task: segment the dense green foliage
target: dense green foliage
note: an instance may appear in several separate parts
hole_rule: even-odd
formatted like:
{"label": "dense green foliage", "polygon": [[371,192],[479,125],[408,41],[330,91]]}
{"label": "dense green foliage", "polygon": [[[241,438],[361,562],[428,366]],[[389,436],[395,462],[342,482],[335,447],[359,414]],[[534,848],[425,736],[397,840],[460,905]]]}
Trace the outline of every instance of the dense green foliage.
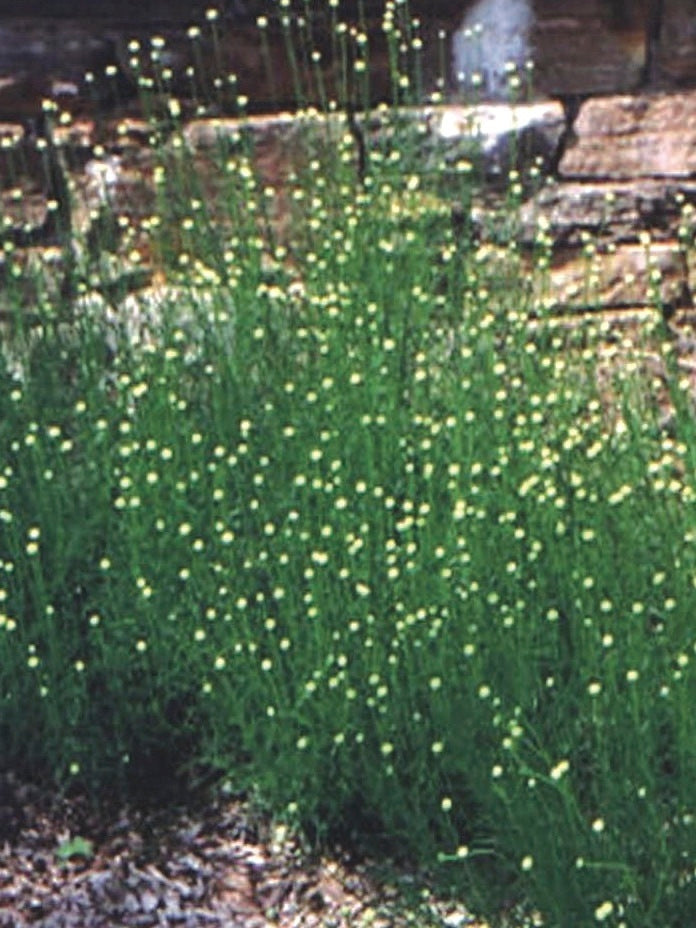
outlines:
{"label": "dense green foliage", "polygon": [[162,222],[151,227],[177,262],[144,337],[108,332],[95,310],[70,328],[47,325],[9,355],[0,374],[0,755],[3,765],[57,782],[136,795],[148,781],[158,789],[185,773],[216,769],[238,788],[255,789],[278,815],[297,821],[317,840],[338,835],[375,847],[398,848],[476,905],[493,912],[503,898],[527,900],[556,926],[687,924],[696,911],[694,766],[696,762],[694,420],[677,371],[668,386],[676,411],[668,436],[641,372],[617,363],[612,382],[598,388],[593,325],[560,335],[530,294],[515,243],[487,256],[454,232],[399,157],[373,152],[366,187],[357,189],[340,149],[335,163],[294,186],[297,230],[291,252],[255,230],[269,201],[240,152],[229,161],[228,215],[248,228],[219,227],[194,204],[183,244],[167,240],[191,167],[183,162],[162,177]]}

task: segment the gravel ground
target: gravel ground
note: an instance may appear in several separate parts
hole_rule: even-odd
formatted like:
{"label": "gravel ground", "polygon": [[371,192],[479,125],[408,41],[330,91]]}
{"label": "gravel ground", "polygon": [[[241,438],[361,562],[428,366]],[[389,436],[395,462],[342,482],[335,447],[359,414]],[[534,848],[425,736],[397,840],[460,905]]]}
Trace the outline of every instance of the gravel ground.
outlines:
{"label": "gravel ground", "polygon": [[348,858],[312,858],[285,829],[276,827],[241,799],[216,798],[192,811],[175,810],[142,812],[115,809],[97,814],[82,797],[59,798],[7,775],[0,777],[0,928],[124,928],[154,926],[249,928],[402,928],[482,928],[462,906],[430,897],[409,909],[395,887],[375,881],[369,863],[351,863]]}

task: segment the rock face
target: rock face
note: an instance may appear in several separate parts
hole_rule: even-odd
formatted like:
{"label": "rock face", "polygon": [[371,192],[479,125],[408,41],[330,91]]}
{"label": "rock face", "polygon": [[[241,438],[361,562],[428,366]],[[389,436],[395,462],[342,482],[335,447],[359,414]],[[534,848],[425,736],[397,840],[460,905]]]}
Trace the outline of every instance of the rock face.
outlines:
{"label": "rock face", "polygon": [[[445,0],[431,5],[415,0],[410,6],[414,21],[399,7],[387,35],[383,0],[343,0],[336,15],[323,3],[290,2],[286,11],[270,0],[226,0],[220,3],[191,2],[117,3],[66,3],[54,0],[49,11],[31,1],[25,4],[0,2],[0,62],[0,120],[39,114],[42,99],[58,96],[70,110],[100,108],[137,95],[138,89],[167,91],[207,106],[209,111],[235,112],[239,95],[249,98],[250,106],[264,112],[309,103],[319,105],[330,98],[359,107],[367,102],[394,101],[397,84],[388,47],[394,37],[398,73],[414,72],[418,58],[422,79],[422,90],[408,87],[408,95],[435,89],[441,72],[439,33],[452,34],[461,20],[461,3]],[[205,14],[208,6],[218,7],[218,15],[209,23]],[[421,49],[412,46],[417,35]]]}
{"label": "rock face", "polygon": [[661,306],[677,306],[683,298],[688,281],[688,269],[684,255],[670,242],[649,245],[629,244],[599,249],[590,256],[579,258],[577,253],[557,251],[546,286],[550,305],[560,311],[616,309],[629,310]]}
{"label": "rock face", "polygon": [[[570,127],[560,103],[385,108],[352,116],[342,113],[193,119],[155,135],[146,121],[114,119],[99,128],[88,122],[55,130],[54,136],[73,183],[68,215],[78,254],[101,269],[87,294],[65,289],[70,258],[47,201],[57,194],[40,186],[46,163],[16,125],[0,126],[0,137],[9,140],[0,150],[0,212],[11,223],[12,263],[27,306],[36,304],[35,269],[53,261],[55,282],[50,299],[72,297],[75,312],[92,312],[105,323],[107,340],[124,331],[131,340],[147,340],[163,298],[176,302],[176,291],[165,282],[179,255],[191,257],[182,220],[193,198],[206,203],[206,214],[224,234],[258,237],[267,243],[267,271],[277,271],[276,247],[282,246],[291,268],[296,240],[296,209],[289,187],[323,151],[340,151],[348,189],[365,177],[365,152],[404,150],[400,165],[407,173],[439,178],[439,194],[422,202],[429,221],[449,223],[466,238],[503,288],[511,274],[509,241],[517,243],[514,281],[527,280],[529,326],[569,329],[598,326],[610,345],[639,342],[648,331],[671,335],[679,353],[677,361],[696,383],[696,340],[684,332],[694,323],[693,298],[696,276],[690,255],[696,231],[696,167],[693,162],[696,92],[588,99]],[[233,182],[264,190],[264,215],[218,209]],[[181,181],[171,204],[157,195],[157,172],[171,165]],[[453,203],[454,190],[461,191],[461,170],[471,175],[477,191],[471,204]],[[28,163],[34,157],[34,174],[21,196],[16,194],[16,163]],[[153,213],[161,214],[167,236],[154,241],[145,230]],[[0,325],[12,324],[12,310],[3,306],[0,288]],[[132,234],[120,239],[121,222]]]}
{"label": "rock face", "polygon": [[434,109],[428,119],[431,141],[430,145],[440,163],[452,163],[463,157],[467,157],[478,166],[479,172],[490,183],[502,182],[506,186],[511,169],[526,174],[534,163],[549,171],[555,163],[566,125],[563,107],[557,102],[543,102],[532,104],[507,105],[485,104],[474,106],[448,106]]}
{"label": "rock face", "polygon": [[[554,96],[613,94],[649,88],[661,89],[691,86],[696,82],[696,2],[692,0],[474,0],[467,5],[463,19],[463,29],[454,38],[455,71],[465,71],[464,84],[471,85],[470,72],[479,71],[483,94],[506,97],[505,65],[508,61],[521,69],[529,58],[535,63],[534,86],[537,92]],[[466,29],[475,33],[465,38]]]}
{"label": "rock face", "polygon": [[25,19],[0,21],[0,119],[31,118],[40,114],[42,99],[52,99],[61,105],[71,106],[89,97],[84,82],[85,71],[94,71],[102,75],[106,66],[114,60],[114,43],[94,30],[87,31],[78,24],[46,20],[39,29],[34,22]]}
{"label": "rock face", "polygon": [[551,244],[551,260],[546,302],[558,311],[650,309],[668,319],[690,319],[693,315],[694,270],[690,255],[696,227],[696,190],[693,155],[696,107],[696,92],[593,99],[582,104],[560,160],[558,175],[525,203],[521,209],[522,238],[530,249],[541,230]]}
{"label": "rock face", "polygon": [[647,68],[653,28],[655,0],[633,0],[623,3],[612,0],[570,0],[560,3],[555,0],[538,0],[535,4],[535,22],[532,35],[533,57],[536,67],[535,84],[545,92],[554,95],[618,93],[636,89],[648,82]]}
{"label": "rock face", "polygon": [[[541,232],[551,251],[553,304],[564,307],[689,304],[692,281],[683,251],[690,232],[690,211],[696,203],[696,90],[688,93],[612,97],[586,100],[569,131],[560,103],[431,107],[400,110],[398,132],[408,132],[412,170],[427,173],[435,168],[456,171],[463,163],[489,192],[506,185],[510,171],[519,172],[522,203],[516,234],[523,247],[534,253]],[[226,180],[216,174],[220,143],[230,150],[251,151],[261,184],[276,190],[271,217],[281,238],[288,214],[284,190],[289,175],[300,174],[322,146],[348,146],[357,179],[361,169],[361,146],[369,150],[399,143],[393,116],[385,109],[366,116],[358,114],[352,127],[344,114],[295,118],[287,114],[229,119],[198,119],[184,123],[181,139],[203,177],[207,200],[215,204]],[[153,180],[154,160],[147,123],[130,120],[116,120],[101,130],[87,123],[56,131],[56,137],[74,167],[75,195],[73,219],[82,234],[89,234],[90,217],[108,201],[136,227],[156,202]],[[46,215],[46,191],[40,192],[44,162],[21,137],[21,126],[6,126],[0,180],[4,180],[3,214],[33,227]],[[13,152],[17,153],[13,164],[34,162],[33,178],[24,197],[17,198],[12,187]],[[486,241],[485,208],[474,213],[479,236]],[[91,155],[98,140],[107,152],[98,160]],[[176,147],[168,141],[165,150],[176,156]],[[592,287],[583,284],[590,272]]]}
{"label": "rock face", "polygon": [[696,170],[696,93],[632,97],[628,96],[590,100],[583,105],[573,125],[575,140],[564,155],[559,169],[563,178],[579,178],[600,177],[618,179],[650,177],[691,177]]}
{"label": "rock face", "polygon": [[615,243],[632,242],[641,231],[649,231],[654,241],[663,241],[675,238],[685,204],[696,204],[696,182],[689,179],[657,179],[606,181],[600,176],[595,177],[587,176],[584,181],[551,181],[521,207],[521,233],[524,241],[532,245],[539,223],[544,226],[553,242],[561,249],[580,248],[590,239],[601,244],[610,241]]}
{"label": "rock face", "polygon": [[[0,0],[0,120],[36,115],[44,97],[56,96],[71,109],[88,108],[94,100],[100,108],[136,94],[138,82],[155,89],[167,68],[166,89],[178,95],[195,96],[211,110],[233,112],[240,93],[262,112],[298,103],[297,82],[305,89],[303,102],[318,103],[327,96],[359,107],[367,101],[422,98],[439,88],[454,93],[466,92],[472,101],[537,96],[579,96],[622,93],[648,88],[674,89],[696,84],[696,0],[412,0],[407,8],[397,3],[386,17],[384,0],[341,0],[336,14],[324,3],[293,0],[282,9],[272,0],[220,0],[215,24],[206,22],[206,0],[153,0],[145,5],[134,0],[53,0],[50,5],[33,0]],[[421,76],[407,88],[400,87],[394,76],[416,70]],[[150,40],[155,35],[165,40],[164,49],[153,49]],[[296,52],[288,54],[287,35],[292,36]],[[520,71],[510,87],[509,66]],[[528,60],[535,64],[533,80],[526,69]],[[139,52],[128,47],[133,38],[140,42]],[[256,27],[260,16],[267,22],[263,31]],[[186,29],[198,23],[194,38]],[[88,71],[93,77],[88,86],[83,79]]]}
{"label": "rock face", "polygon": [[[272,0],[226,0],[214,25],[204,21],[206,3],[54,0],[49,18],[30,19],[40,6],[29,0],[20,5],[0,0],[0,185],[2,216],[14,226],[14,241],[40,245],[41,229],[49,230],[45,156],[19,123],[40,111],[42,96],[51,95],[76,114],[71,126],[54,130],[74,185],[73,228],[89,238],[92,219],[110,201],[137,226],[154,204],[152,137],[132,99],[137,82],[143,83],[162,119],[161,147],[171,142],[170,96],[181,92],[182,139],[205,176],[206,190],[213,202],[220,185],[210,153],[222,136],[231,147],[243,135],[251,146],[260,182],[276,190],[271,218],[281,239],[288,212],[283,183],[321,143],[349,146],[357,178],[367,145],[395,144],[390,121],[366,104],[393,98],[393,67],[388,36],[395,37],[399,74],[421,59],[421,91],[436,85],[443,47],[438,33],[464,29],[454,48],[466,91],[473,96],[525,95],[525,86],[508,86],[513,65],[525,80],[527,56],[534,58],[537,90],[565,100],[527,104],[483,103],[398,109],[415,142],[415,171],[468,165],[487,191],[473,217],[483,248],[496,241],[484,221],[488,199],[517,170],[522,203],[517,234],[531,262],[541,238],[550,252],[548,301],[559,311],[592,307],[689,308],[694,280],[684,249],[691,236],[696,191],[696,90],[674,88],[696,82],[696,0],[411,0],[410,8],[421,20],[411,35],[398,10],[385,20],[383,0],[342,0],[339,9],[347,27],[338,29],[328,4],[291,2],[285,23]],[[296,100],[294,81],[303,83],[306,104],[335,96],[341,102],[330,117],[298,121],[287,115],[237,117],[241,96],[273,111]],[[285,45],[290,33],[298,48],[318,53],[291,57]],[[156,93],[163,68],[173,71],[161,93]],[[185,26],[199,16],[201,27],[187,34]],[[88,95],[82,71],[93,73]],[[575,107],[564,99],[590,96]],[[304,25],[298,9],[310,11]],[[268,17],[259,30],[256,17]],[[93,157],[98,144],[106,154]]]}
{"label": "rock face", "polygon": [[[524,74],[530,62],[534,64],[533,85],[536,91],[553,96],[579,94],[615,93],[635,89],[650,82],[649,60],[656,33],[660,3],[655,0],[563,0],[477,0],[468,6],[460,29],[453,38],[455,77],[460,88],[490,99],[509,99],[511,94],[510,79],[512,68]],[[524,90],[528,77],[521,82]]]}
{"label": "rock face", "polygon": [[653,78],[658,86],[674,87],[692,86],[696,81],[696,2],[692,0],[667,0],[661,4],[659,26],[654,47]]}

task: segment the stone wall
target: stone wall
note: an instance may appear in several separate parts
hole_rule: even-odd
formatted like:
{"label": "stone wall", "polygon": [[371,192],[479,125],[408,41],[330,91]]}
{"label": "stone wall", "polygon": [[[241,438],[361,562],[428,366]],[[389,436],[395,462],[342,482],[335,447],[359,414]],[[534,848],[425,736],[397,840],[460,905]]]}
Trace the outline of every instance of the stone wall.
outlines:
{"label": "stone wall", "polygon": [[471,73],[479,62],[485,91],[501,96],[505,93],[501,75],[508,60],[521,67],[528,59],[535,63],[535,86],[539,92],[553,96],[617,93],[649,88],[679,87],[696,81],[696,3],[692,0],[474,0],[467,8],[463,21],[464,29],[473,33],[477,24],[483,26],[483,33],[465,38],[462,30],[455,37],[455,69],[466,73],[465,84],[470,85]]}
{"label": "stone wall", "polygon": [[[505,62],[510,57],[525,74],[528,53],[535,64],[534,103],[456,104],[410,108],[409,119],[422,125],[422,164],[460,159],[463,150],[476,161],[484,186],[470,218],[482,249],[496,249],[485,219],[511,168],[521,175],[520,239],[524,253],[533,261],[540,233],[550,249],[549,291],[542,298],[561,316],[594,312],[659,315],[675,320],[690,318],[696,278],[690,255],[696,206],[696,94],[696,26],[696,0],[533,0],[470,0],[469,4],[413,0],[412,9],[422,13],[423,56],[433,72],[440,30],[451,31],[465,21],[457,68],[468,67],[470,96],[501,98],[507,90]],[[98,213],[106,184],[119,209],[146,216],[154,201],[149,130],[129,95],[135,76],[125,40],[139,29],[146,62],[157,4],[84,4],[84,20],[75,19],[79,4],[53,2],[53,18],[10,17],[0,21],[0,121],[0,139],[0,192],[3,217],[17,226],[26,221],[37,233],[23,238],[38,242],[43,228],[49,245],[56,226],[41,219],[46,216],[45,162],[20,122],[38,111],[42,95],[78,79],[84,65],[100,77],[90,88],[98,103],[91,110],[78,87],[59,100],[74,111],[73,125],[55,131],[72,166],[76,197],[74,220],[87,233],[92,213]],[[231,99],[241,93],[273,110],[285,101],[278,93],[292,87],[292,71],[286,55],[281,24],[270,22],[262,40],[255,19],[270,7],[266,0],[229,1],[214,43],[202,25],[198,55],[215,63],[218,55],[237,76]],[[235,121],[226,115],[219,95],[212,115],[202,117],[181,101],[187,137],[214,188],[215,181],[205,148],[218,133],[250,133],[262,182],[278,189],[281,210],[283,179],[307,151],[307,125],[283,114]],[[390,98],[390,68],[382,28],[382,2],[367,0],[370,80],[377,98]],[[163,63],[183,68],[193,53],[181,26],[194,6],[168,0],[168,23]],[[326,3],[313,23],[318,48],[331,49]],[[379,120],[357,108],[358,129],[366,136],[382,131]],[[328,63],[321,75],[329,89],[336,76]],[[127,32],[118,18],[126,8],[133,11]],[[264,40],[273,61],[272,79],[263,55]],[[345,115],[337,112],[333,122],[345,134]],[[350,0],[343,8],[356,16],[357,3]],[[513,96],[525,96],[526,86],[513,87]],[[358,40],[348,66],[360,57]],[[30,13],[32,0],[25,0],[21,12]],[[0,13],[14,6],[0,0]],[[22,198],[14,195],[18,183],[24,188]],[[481,82],[469,78],[479,70]]]}
{"label": "stone wall", "polygon": [[[213,80],[205,64],[237,75],[236,89],[262,110],[294,104],[292,69],[299,64],[312,101],[320,97],[318,73],[329,95],[340,96],[333,18],[324,0],[290,0],[288,21],[299,46],[314,45],[322,55],[319,67],[288,59],[284,29],[275,0],[220,0],[214,40],[204,15],[209,0],[61,0],[0,0],[0,119],[38,109],[41,99],[62,88],[64,95],[86,100],[91,96],[82,78],[91,71],[100,107],[113,96],[110,87],[117,79],[120,99],[135,94],[135,77],[128,41],[137,37],[146,48],[141,67],[150,72],[148,41],[156,33],[168,41],[159,62],[172,69],[175,93],[185,92],[191,83],[183,78],[186,66],[199,64],[201,82]],[[566,97],[685,87],[696,83],[696,0],[410,0],[409,9],[420,25],[415,33],[405,25],[403,4],[395,4],[393,20],[404,68],[419,61],[423,75],[422,94],[435,90],[442,79],[449,94],[465,91],[479,99],[504,98],[508,93],[506,65],[510,61],[523,71],[523,80],[514,93],[528,95],[530,83],[536,96]],[[340,0],[340,18],[348,24],[345,45],[349,71],[357,59],[367,61],[373,102],[392,98],[391,66],[384,31],[384,0]],[[185,32],[192,23],[201,23],[201,32],[193,44]],[[348,91],[361,104],[363,93],[354,81]],[[255,26],[259,15],[269,21],[263,37]],[[116,67],[116,78],[105,82],[103,73],[110,66]],[[534,78],[528,83],[525,62],[534,61]],[[416,34],[423,46],[416,54],[410,46]],[[309,26],[299,25],[306,9],[310,11]],[[368,36],[365,45],[354,41],[361,32]]]}

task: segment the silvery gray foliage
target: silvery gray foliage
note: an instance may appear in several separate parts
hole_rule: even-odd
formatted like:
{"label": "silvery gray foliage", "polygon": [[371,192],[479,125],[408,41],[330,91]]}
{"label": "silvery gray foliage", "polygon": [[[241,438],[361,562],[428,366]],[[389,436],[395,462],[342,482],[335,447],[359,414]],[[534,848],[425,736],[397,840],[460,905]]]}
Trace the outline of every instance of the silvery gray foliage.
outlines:
{"label": "silvery gray foliage", "polygon": [[477,0],[466,13],[460,29],[453,38],[453,62],[456,82],[462,90],[476,89],[484,98],[492,100],[508,99],[508,68],[511,64],[520,69],[531,57],[531,31],[533,23],[532,0]]}

